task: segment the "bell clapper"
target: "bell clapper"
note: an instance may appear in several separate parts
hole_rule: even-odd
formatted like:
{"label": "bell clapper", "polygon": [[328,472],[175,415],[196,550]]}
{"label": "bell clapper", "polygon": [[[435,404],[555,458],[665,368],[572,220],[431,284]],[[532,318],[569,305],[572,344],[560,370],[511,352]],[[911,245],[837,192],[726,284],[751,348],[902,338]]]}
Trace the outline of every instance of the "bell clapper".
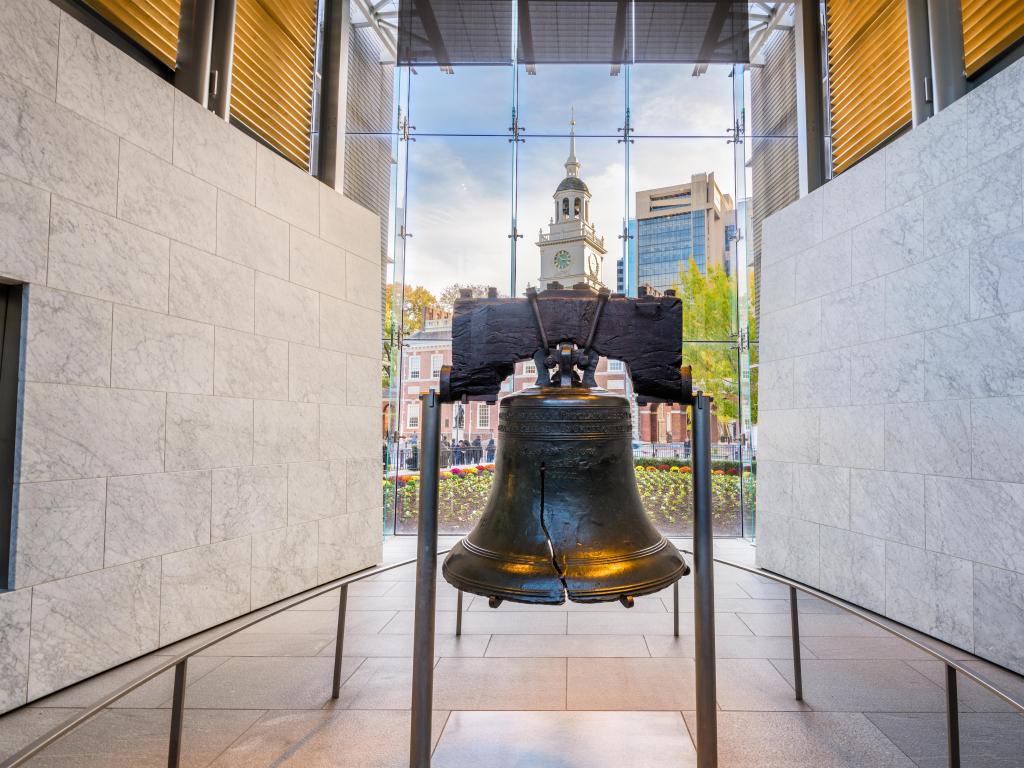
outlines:
{"label": "bell clapper", "polygon": [[633,608],[635,603],[633,596],[629,595],[624,595],[619,598],[619,600],[625,608]]}
{"label": "bell clapper", "polygon": [[488,598],[488,604],[490,608],[495,609],[499,607],[503,601],[503,599],[493,595]]}

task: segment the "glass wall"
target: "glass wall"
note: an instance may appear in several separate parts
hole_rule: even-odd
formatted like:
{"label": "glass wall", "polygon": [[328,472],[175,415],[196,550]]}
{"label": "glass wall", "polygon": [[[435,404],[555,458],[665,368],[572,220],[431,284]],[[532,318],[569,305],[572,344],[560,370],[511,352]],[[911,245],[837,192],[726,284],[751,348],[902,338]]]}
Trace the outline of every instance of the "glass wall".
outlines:
{"label": "glass wall", "polygon": [[[595,256],[590,266],[613,293],[676,293],[684,303],[683,354],[698,387],[715,398],[713,429],[714,497],[717,535],[753,537],[755,531],[756,397],[758,251],[751,247],[751,197],[777,184],[756,170],[765,156],[758,147],[795,147],[795,135],[750,124],[751,84],[747,68],[722,65],[517,65],[514,60],[499,66],[401,68],[396,74],[394,214],[389,275],[382,407],[387,531],[415,533],[419,475],[418,395],[438,386],[437,369],[451,360],[451,307],[460,289],[518,296],[557,268],[558,255],[543,247],[562,212],[560,186],[577,173],[583,185],[570,193],[570,215]],[[649,515],[666,534],[691,533],[691,448],[687,410],[678,406],[640,406],[632,402],[637,483]],[[497,432],[497,405],[471,403],[443,407],[442,425],[441,531],[460,532],[470,529],[487,501]],[[630,395],[628,376],[619,363],[603,361],[597,380],[608,389]],[[532,364],[521,363],[502,389],[504,394],[522,390],[536,380]],[[775,35],[793,35],[784,24]]]}

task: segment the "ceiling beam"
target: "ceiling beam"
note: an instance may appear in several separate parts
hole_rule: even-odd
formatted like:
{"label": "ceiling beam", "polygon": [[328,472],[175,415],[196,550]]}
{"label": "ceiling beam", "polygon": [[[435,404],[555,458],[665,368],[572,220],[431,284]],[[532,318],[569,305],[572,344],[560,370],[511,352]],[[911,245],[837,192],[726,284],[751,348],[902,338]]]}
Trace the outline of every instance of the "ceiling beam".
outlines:
{"label": "ceiling beam", "polygon": [[441,70],[449,74],[453,73],[450,56],[447,50],[430,0],[416,0],[415,7],[430,46]]}
{"label": "ceiling beam", "polygon": [[366,21],[353,23],[354,28],[366,26],[372,30],[383,48],[385,53],[391,62],[397,62],[397,39],[384,27],[380,23],[372,5],[366,0],[351,0],[352,5]]}
{"label": "ceiling beam", "polygon": [[699,62],[704,63],[711,61],[715,50],[721,38],[721,35],[733,4],[733,0],[716,0],[699,54]]}
{"label": "ceiling beam", "polygon": [[536,75],[535,47],[533,43],[532,28],[529,6],[529,0],[518,0],[517,9],[518,23],[522,57],[525,62],[527,74]]}
{"label": "ceiling beam", "polygon": [[768,41],[774,31],[779,28],[782,21],[793,2],[779,2],[774,7],[770,18],[764,27],[755,34],[750,43],[749,59],[752,63]]}

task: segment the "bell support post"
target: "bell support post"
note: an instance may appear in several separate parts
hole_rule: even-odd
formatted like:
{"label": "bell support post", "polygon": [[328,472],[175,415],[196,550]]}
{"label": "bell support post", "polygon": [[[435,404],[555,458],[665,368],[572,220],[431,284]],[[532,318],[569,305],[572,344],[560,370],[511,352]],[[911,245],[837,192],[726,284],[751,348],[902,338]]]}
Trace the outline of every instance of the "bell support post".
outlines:
{"label": "bell support post", "polygon": [[421,465],[414,627],[413,668],[413,683],[411,711],[410,768],[429,768],[431,762],[433,670],[436,604],[436,588],[438,544],[437,515],[438,511],[440,426],[442,405],[437,392],[433,390],[421,397],[422,415],[420,461]]}
{"label": "bell support post", "polygon": [[693,546],[696,696],[697,743],[697,768],[717,768],[717,726],[714,591],[713,578],[713,533],[712,520],[710,435],[712,398],[696,392],[692,405],[692,426],[694,509],[694,529]]}

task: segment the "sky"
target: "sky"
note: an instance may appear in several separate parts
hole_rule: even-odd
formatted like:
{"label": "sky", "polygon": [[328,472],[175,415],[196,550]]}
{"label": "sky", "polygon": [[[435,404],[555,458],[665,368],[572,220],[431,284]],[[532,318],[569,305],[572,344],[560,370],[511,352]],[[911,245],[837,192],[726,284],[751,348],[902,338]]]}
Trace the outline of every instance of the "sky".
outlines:
{"label": "sky", "polygon": [[[409,123],[415,127],[416,141],[408,145],[407,241],[405,282],[438,292],[453,282],[494,285],[505,295],[511,289],[511,252],[513,149],[509,140],[513,100],[512,67],[461,67],[449,76],[436,69],[420,68],[400,98],[408,107]],[[591,219],[605,239],[604,282],[613,288],[623,219],[634,212],[632,199],[627,204],[625,151],[618,130],[625,124],[626,76],[610,76],[608,66],[539,65],[536,75],[519,74],[519,123],[524,130],[515,170],[518,186],[518,240],[516,293],[537,282],[540,267],[537,235],[553,215],[553,191],[565,175],[571,109],[575,115],[580,175],[592,192]],[[728,195],[734,192],[734,152],[726,131],[733,123],[731,66],[710,66],[702,77],[692,77],[692,65],[634,65],[629,80],[632,125],[635,139],[630,148],[629,191],[687,182],[694,173],[714,172],[719,187]]]}

